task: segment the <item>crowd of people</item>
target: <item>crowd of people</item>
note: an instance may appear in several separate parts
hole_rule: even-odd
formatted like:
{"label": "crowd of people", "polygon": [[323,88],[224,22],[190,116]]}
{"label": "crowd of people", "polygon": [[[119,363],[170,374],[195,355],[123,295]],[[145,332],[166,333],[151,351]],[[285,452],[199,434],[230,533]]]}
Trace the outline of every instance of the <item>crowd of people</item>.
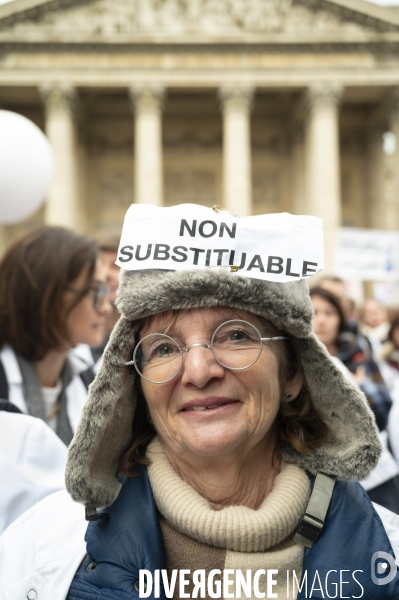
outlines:
{"label": "crowd of people", "polygon": [[[39,501],[65,488],[64,474],[66,466],[67,488],[74,500],[85,504],[87,520],[94,522],[85,546],[81,516],[65,492],[30,519],[49,536],[56,533],[61,512],[63,532],[68,527],[77,546],[64,557],[60,549],[60,571],[70,571],[51,597],[73,599],[91,597],[124,598],[138,591],[137,565],[200,569],[207,565],[257,568],[266,560],[301,571],[319,567],[324,550],[334,560],[344,554],[349,565],[352,557],[343,540],[352,538],[361,564],[369,562],[368,553],[359,549],[366,543],[393,554],[392,513],[399,513],[399,317],[371,298],[359,308],[346,295],[345,282],[336,277],[321,277],[310,290],[310,304],[305,282],[273,283],[243,277],[239,287],[230,275],[217,271],[130,273],[124,278],[117,309],[115,302],[120,270],[115,264],[119,239],[105,233],[93,240],[60,227],[45,226],[25,234],[8,247],[0,261],[0,479],[5,482],[0,497],[0,533],[16,521],[15,532],[4,539],[3,556],[13,551],[20,525],[29,547],[30,532],[15,520]],[[305,520],[315,489],[331,501],[330,522],[315,552],[309,551],[319,536]],[[359,480],[370,500],[380,506],[375,513],[361,488],[348,479]],[[348,528],[347,522],[361,519],[367,524],[367,534],[358,525]],[[382,540],[375,518],[378,514],[388,535]],[[141,510],[133,514],[129,508],[135,501]],[[214,424],[204,414],[218,413]],[[372,585],[366,577],[359,587]],[[94,381],[87,403],[88,386]],[[112,545],[116,530],[119,542]]]}
{"label": "crowd of people", "polygon": [[349,302],[345,295],[345,283],[337,277],[327,277],[321,279],[318,285],[309,289],[314,311],[314,331],[346,376],[358,385],[363,392],[374,414],[383,450],[380,460],[377,466],[362,484],[372,500],[399,514],[399,458],[398,445],[399,423],[395,406],[399,403],[399,371],[392,359],[395,352],[393,337],[398,316],[394,315],[390,324],[387,309],[374,299],[367,300],[360,311],[356,311],[353,302]]}

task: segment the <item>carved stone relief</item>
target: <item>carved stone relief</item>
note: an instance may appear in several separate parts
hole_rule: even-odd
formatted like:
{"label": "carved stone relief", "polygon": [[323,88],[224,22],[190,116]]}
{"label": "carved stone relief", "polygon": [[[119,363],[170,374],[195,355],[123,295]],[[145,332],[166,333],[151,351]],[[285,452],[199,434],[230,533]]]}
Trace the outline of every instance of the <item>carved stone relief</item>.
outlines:
{"label": "carved stone relief", "polygon": [[201,204],[207,206],[211,206],[216,203],[216,181],[215,174],[211,172],[169,172],[165,174],[165,182],[164,191],[165,205],[169,206],[182,203],[190,203]]}
{"label": "carved stone relief", "polygon": [[102,36],[125,34],[167,33],[172,35],[181,33],[190,34],[194,33],[232,35],[240,32],[251,33],[330,33],[358,33],[363,31],[399,29],[393,26],[364,17],[358,13],[350,13],[338,10],[332,10],[327,3],[311,3],[300,0],[99,0],[62,8],[48,6],[37,10],[32,19],[29,12],[4,21],[1,28],[13,28],[14,33],[74,34],[81,33]]}
{"label": "carved stone relief", "polygon": [[254,88],[250,86],[238,86],[226,85],[219,89],[219,95],[223,111],[236,110],[249,114],[252,108],[254,92]]}
{"label": "carved stone relief", "polygon": [[61,110],[65,110],[74,115],[76,111],[78,99],[76,89],[67,85],[43,85],[39,87],[39,92],[44,102],[46,112]]}
{"label": "carved stone relief", "polygon": [[337,109],[342,98],[343,90],[343,86],[338,83],[315,83],[308,88],[306,96],[307,105],[310,111],[316,110],[322,107],[327,107]]}

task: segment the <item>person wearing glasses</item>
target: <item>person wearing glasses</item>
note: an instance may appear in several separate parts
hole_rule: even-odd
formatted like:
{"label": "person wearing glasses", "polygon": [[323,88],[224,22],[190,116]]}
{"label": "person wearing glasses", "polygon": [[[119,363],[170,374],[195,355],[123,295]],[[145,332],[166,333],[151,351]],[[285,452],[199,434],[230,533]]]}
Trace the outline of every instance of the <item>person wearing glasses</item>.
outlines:
{"label": "person wearing glasses", "polygon": [[119,274],[120,268],[115,263],[117,256],[119,241],[119,235],[112,230],[105,230],[100,232],[93,238],[99,249],[100,258],[105,272],[105,279],[106,283],[109,287],[109,298],[112,309],[106,320],[104,331],[104,337],[100,344],[90,348],[87,344],[80,344],[74,349],[73,353],[80,357],[90,366],[96,375],[101,365],[102,356],[109,339],[111,333],[120,316],[115,304],[116,296],[119,283]]}
{"label": "person wearing glasses", "polygon": [[64,472],[68,447],[75,432],[87,395],[87,386],[95,378],[86,365],[69,351],[78,343],[96,344],[103,338],[106,318],[111,309],[108,299],[108,289],[104,282],[103,268],[98,259],[98,250],[94,242],[85,237],[59,227],[41,227],[23,235],[8,248],[0,262],[0,476],[2,491],[0,498],[0,532],[33,504],[54,491],[64,487]]}
{"label": "person wearing glasses", "polygon": [[94,345],[103,339],[105,320],[111,309],[108,299],[109,290],[104,281],[103,269],[98,257],[98,249],[92,240],[63,228],[44,226],[28,232],[18,239],[7,249],[0,262],[0,398],[8,401],[22,412],[42,419],[55,431],[64,444],[69,445],[77,426],[83,406],[87,397],[87,385],[90,375],[85,364],[70,353],[70,349],[80,343]]}
{"label": "person wearing glasses", "polygon": [[[378,461],[380,447],[371,412],[357,388],[344,379],[312,332],[312,309],[305,280],[283,283],[257,279],[220,269],[193,268],[179,271],[164,268],[123,272],[118,299],[121,316],[112,334],[69,453],[66,474],[67,491],[50,496],[7,530],[0,543],[0,591],[7,600],[48,597],[53,600],[206,597],[251,597],[306,598],[316,586],[324,585],[322,597],[332,597],[340,582],[345,597],[398,598],[399,576],[380,586],[370,579],[370,562],[374,551],[385,553],[390,566],[399,550],[399,540],[392,533],[399,520],[389,510],[373,507],[360,485],[350,480],[364,477]],[[303,591],[293,593],[294,576]],[[38,540],[45,553],[34,550]]]}

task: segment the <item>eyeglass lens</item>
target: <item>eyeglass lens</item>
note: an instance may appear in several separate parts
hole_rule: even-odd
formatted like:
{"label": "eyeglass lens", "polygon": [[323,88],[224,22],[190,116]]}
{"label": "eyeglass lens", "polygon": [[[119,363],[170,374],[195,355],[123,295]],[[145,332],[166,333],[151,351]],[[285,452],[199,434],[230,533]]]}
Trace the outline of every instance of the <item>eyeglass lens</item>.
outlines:
{"label": "eyeglass lens", "polygon": [[[210,346],[216,360],[223,366],[232,370],[242,370],[248,368],[256,362],[262,351],[262,343],[260,334],[256,327],[246,321],[238,320],[233,320],[222,324],[213,334]],[[181,349],[177,342],[169,335],[156,333],[145,336],[136,347],[134,355],[134,362],[136,369],[142,377],[153,383],[166,383],[178,375],[183,365],[183,354],[192,348]]]}
{"label": "eyeglass lens", "polygon": [[93,303],[94,309],[98,309],[107,297],[108,297],[110,289],[107,285],[101,282],[100,282],[94,286],[92,292],[93,290]]}

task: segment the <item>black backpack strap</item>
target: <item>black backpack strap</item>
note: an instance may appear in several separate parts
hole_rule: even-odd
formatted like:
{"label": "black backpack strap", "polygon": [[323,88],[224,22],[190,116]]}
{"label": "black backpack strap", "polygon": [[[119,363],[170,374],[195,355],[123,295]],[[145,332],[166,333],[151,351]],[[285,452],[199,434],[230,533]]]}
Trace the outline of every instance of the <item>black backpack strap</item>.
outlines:
{"label": "black backpack strap", "polygon": [[4,411],[8,412],[17,413],[23,414],[21,410],[16,406],[7,400],[0,399],[0,411]]}
{"label": "black backpack strap", "polygon": [[96,375],[95,374],[91,366],[84,371],[80,373],[80,376],[86,388],[87,389],[88,389],[90,385],[94,380]]}
{"label": "black backpack strap", "polygon": [[9,396],[9,388],[5,370],[2,362],[0,359],[0,399],[7,400],[8,402]]}

